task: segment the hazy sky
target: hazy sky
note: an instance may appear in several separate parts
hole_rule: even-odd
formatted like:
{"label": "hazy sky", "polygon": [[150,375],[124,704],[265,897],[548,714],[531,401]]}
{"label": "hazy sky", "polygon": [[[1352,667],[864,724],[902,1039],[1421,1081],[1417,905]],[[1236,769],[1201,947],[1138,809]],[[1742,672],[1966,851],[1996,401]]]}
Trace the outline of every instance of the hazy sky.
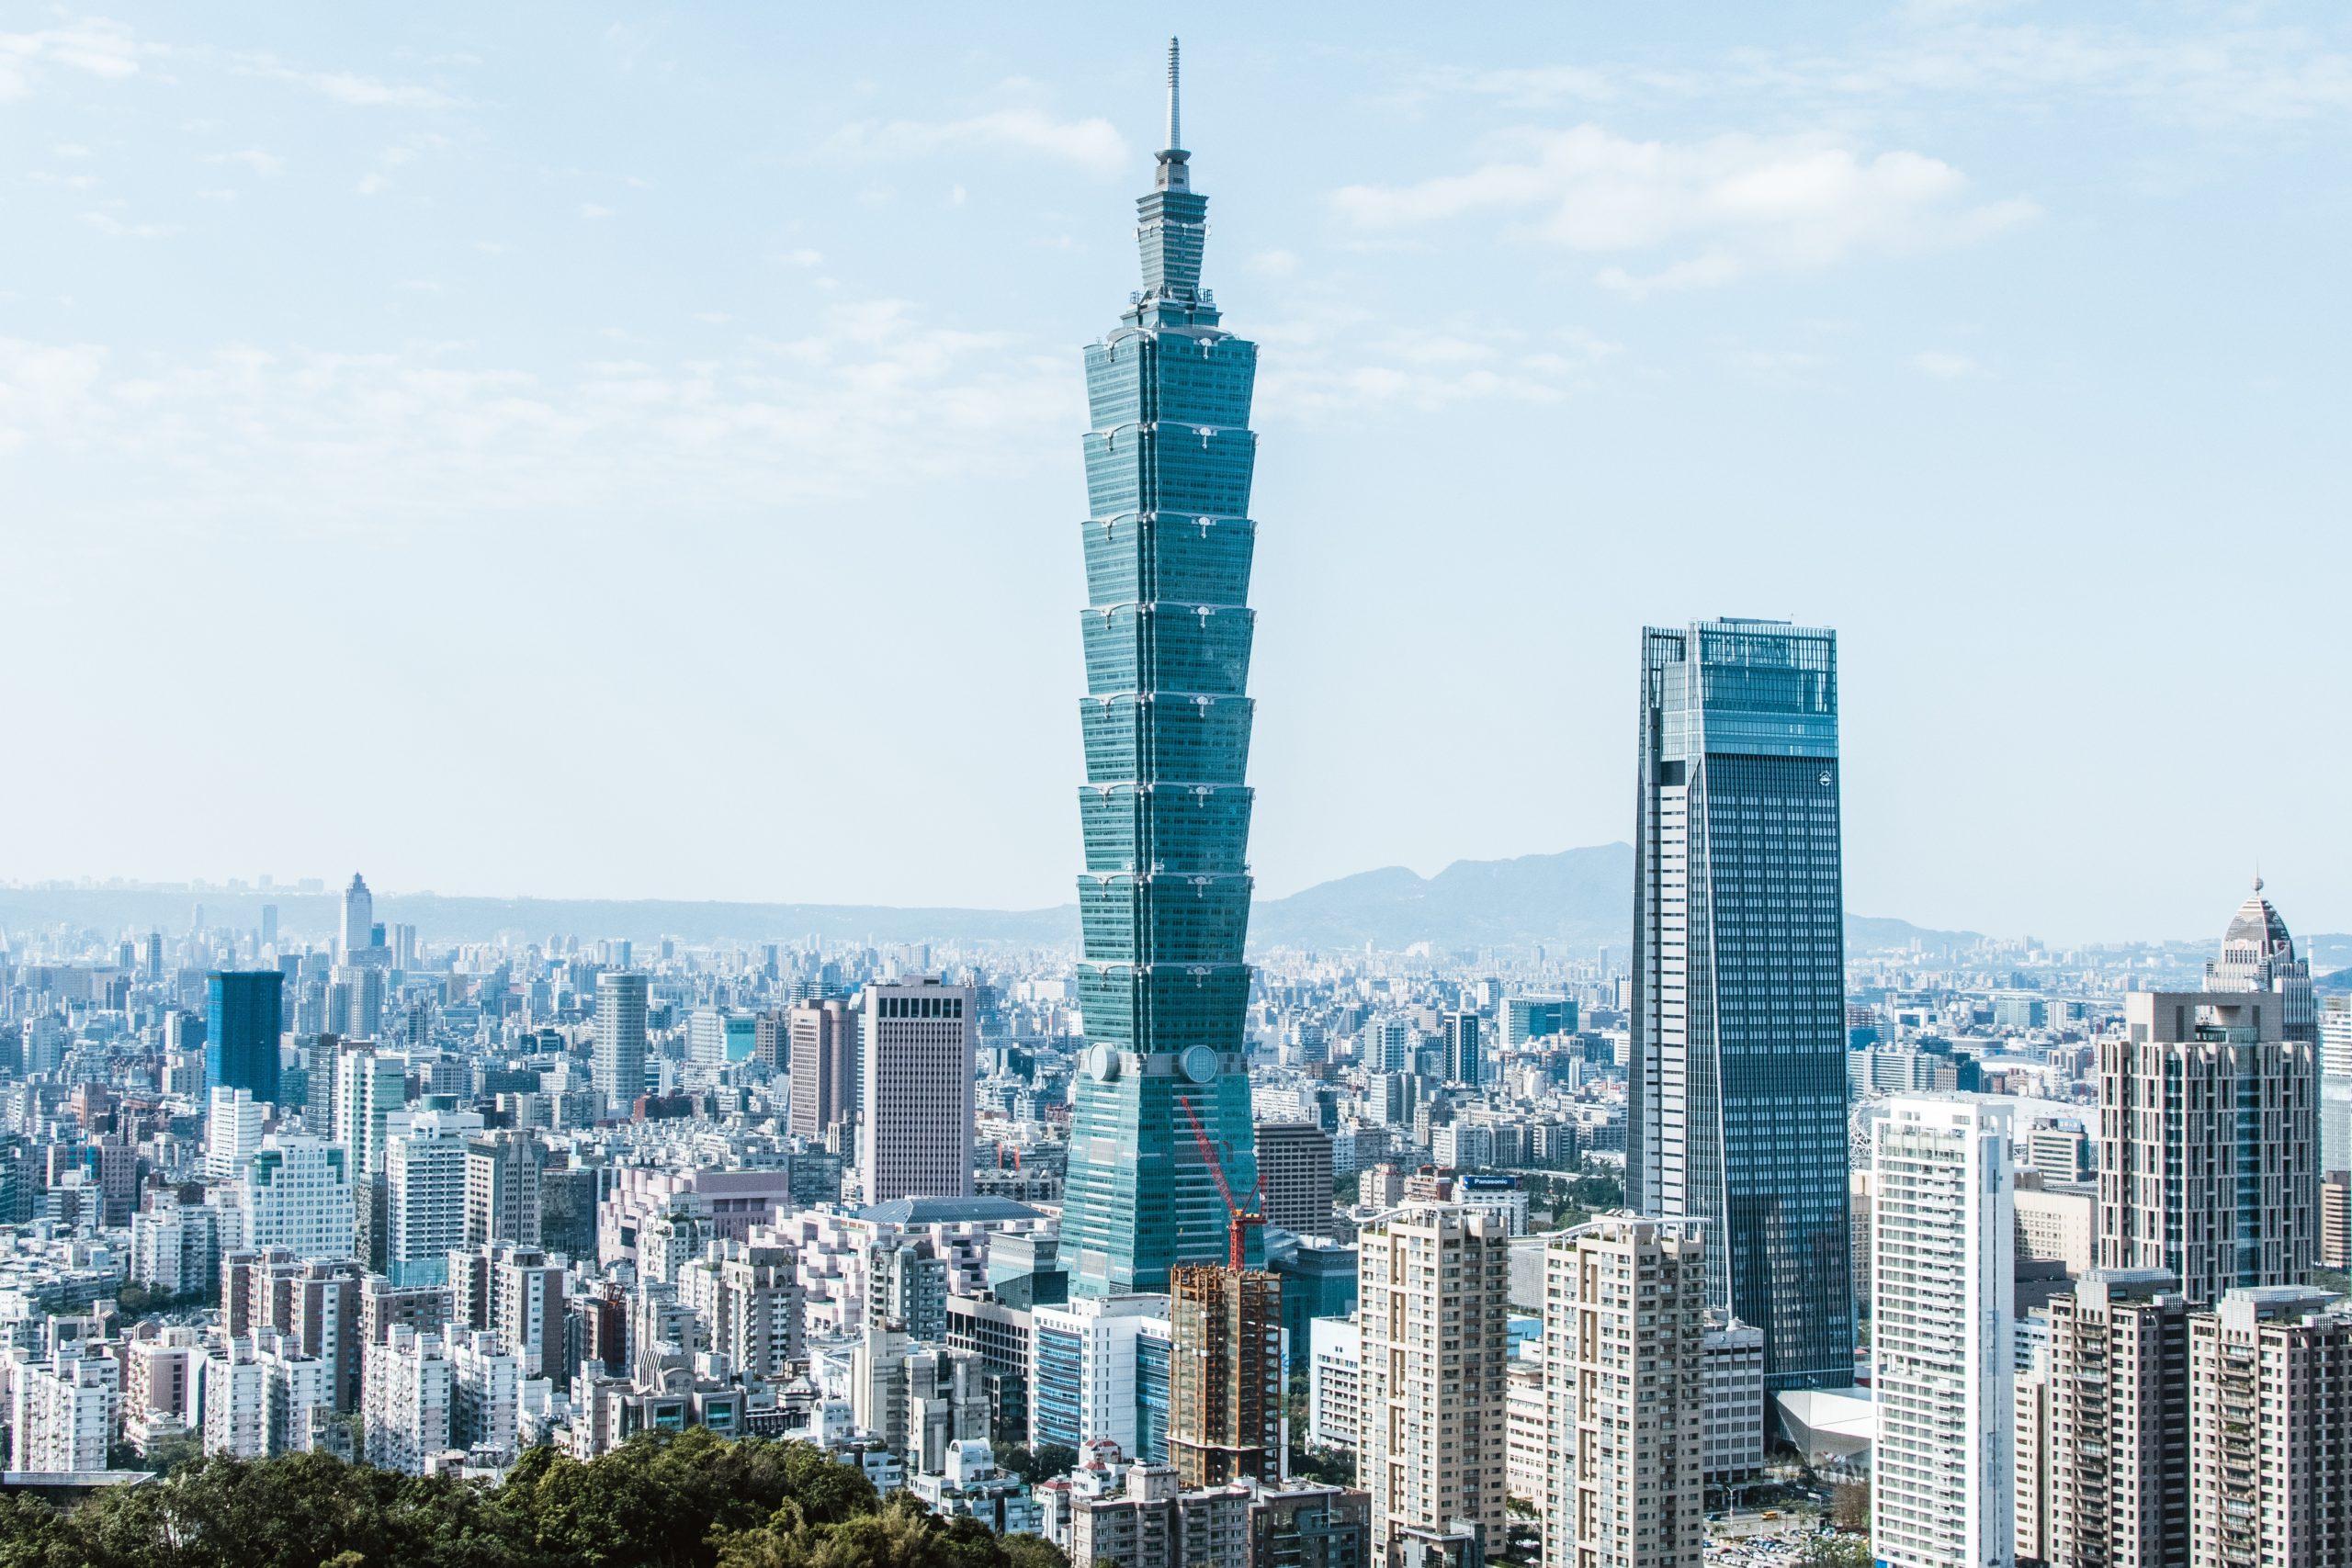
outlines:
{"label": "hazy sky", "polygon": [[1255,865],[1266,894],[1375,866],[1543,852],[1629,835],[1638,627],[1725,613],[1794,617],[1841,631],[1849,906],[1932,924],[2051,936],[2217,935],[2256,859],[2298,931],[2352,930],[2346,627],[2352,24],[2336,6],[1729,6],[999,7],[130,5],[106,14],[0,3],[0,637],[7,684],[0,877],[368,874],[383,889],[1033,906],[1067,900],[1078,862],[1080,352],[1136,287],[1131,199],[1148,188],[1166,33],[1183,32],[1195,186],[1212,197],[1208,274],[1234,330],[1261,341]]}

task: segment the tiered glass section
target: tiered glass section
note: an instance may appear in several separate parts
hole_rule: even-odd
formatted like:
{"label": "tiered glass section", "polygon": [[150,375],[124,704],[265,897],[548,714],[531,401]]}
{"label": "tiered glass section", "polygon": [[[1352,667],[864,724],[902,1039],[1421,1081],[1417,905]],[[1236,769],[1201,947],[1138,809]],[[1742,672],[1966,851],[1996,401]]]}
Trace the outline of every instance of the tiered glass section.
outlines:
{"label": "tiered glass section", "polygon": [[1246,1203],[1257,1184],[1244,1032],[1250,971],[1242,960],[1252,886],[1245,856],[1252,795],[1244,781],[1253,705],[1245,693],[1253,623],[1246,600],[1256,525],[1247,515],[1256,438],[1248,426],[1257,349],[1220,329],[1212,294],[1199,287],[1207,204],[1189,188],[1188,155],[1177,143],[1172,45],[1169,148],[1159,153],[1156,189],[1138,201],[1143,285],[1115,330],[1085,351],[1091,427],[1083,439],[1090,515],[1083,527],[1090,604],[1081,619],[1089,692],[1080,705],[1087,777],[1080,796],[1086,868],[1080,884],[1083,956],[1077,979],[1087,1044],[1076,1089],[1061,1235],[1077,1294],[1165,1292],[1173,1264],[1227,1257],[1228,1215],[1193,1132],[1195,1118],[1235,1196]]}

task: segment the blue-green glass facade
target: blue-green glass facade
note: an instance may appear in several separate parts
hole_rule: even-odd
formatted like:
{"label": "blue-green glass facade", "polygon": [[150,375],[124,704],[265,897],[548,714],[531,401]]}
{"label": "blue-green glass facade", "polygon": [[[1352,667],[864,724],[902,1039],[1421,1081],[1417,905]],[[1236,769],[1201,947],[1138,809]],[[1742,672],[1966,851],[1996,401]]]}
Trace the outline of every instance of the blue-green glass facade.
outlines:
{"label": "blue-green glass facade", "polygon": [[1253,624],[1246,601],[1256,526],[1248,514],[1256,439],[1249,425],[1257,348],[1221,329],[1212,293],[1200,287],[1206,201],[1190,189],[1188,154],[1176,146],[1171,53],[1170,147],[1159,153],[1155,190],[1138,201],[1143,285],[1115,329],[1084,351],[1091,427],[1082,439],[1089,508],[1082,536],[1090,600],[1081,620],[1088,691],[1080,709],[1087,776],[1080,798],[1085,870],[1079,882],[1083,954],[1077,980],[1088,1046],[1075,1089],[1061,1244],[1076,1296],[1166,1291],[1174,1263],[1227,1257],[1228,1215],[1191,1129],[1196,1115],[1238,1198],[1257,1188],[1243,1024],[1250,976],[1242,956],[1252,886],[1245,853],[1252,795],[1244,780],[1253,707],[1246,688]]}
{"label": "blue-green glass facade", "polygon": [[207,1089],[217,1087],[248,1089],[254,1100],[276,1102],[280,1094],[280,1041],[282,1027],[282,973],[270,970],[253,972],[215,972],[209,976],[205,1057]]}
{"label": "blue-green glass facade", "polygon": [[1772,622],[1728,619],[1645,631],[1626,1192],[1644,1213],[1705,1219],[1712,1300],[1763,1331],[1766,1383],[1772,1390],[1850,1384],[1856,1336],[1851,1291],[1837,660],[1834,632]]}

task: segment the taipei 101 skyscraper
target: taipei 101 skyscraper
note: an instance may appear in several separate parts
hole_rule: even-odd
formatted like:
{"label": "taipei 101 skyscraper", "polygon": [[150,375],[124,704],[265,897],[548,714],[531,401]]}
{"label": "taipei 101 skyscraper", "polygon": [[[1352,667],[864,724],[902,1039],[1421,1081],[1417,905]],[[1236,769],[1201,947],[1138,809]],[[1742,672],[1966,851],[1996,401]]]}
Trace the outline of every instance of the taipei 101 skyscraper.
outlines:
{"label": "taipei 101 skyscraper", "polygon": [[[1256,436],[1248,427],[1257,348],[1222,330],[1211,292],[1200,287],[1207,201],[1191,188],[1188,153],[1181,147],[1177,44],[1169,45],[1167,133],[1151,193],[1138,199],[1142,284],[1114,329],[1084,351],[1091,427],[1082,438],[1090,513],[1082,527],[1090,604],[1081,615],[1088,684],[1080,713],[1087,779],[1080,794],[1085,870],[1079,882],[1083,952],[1077,979],[1086,1042],[1075,1089],[1061,1238],[1076,1295],[1166,1292],[1172,1264],[1227,1258],[1229,1213],[1218,1180],[1246,1207],[1258,1185],[1244,1031],[1250,972],[1242,958],[1252,888],[1245,851],[1253,795],[1244,781],[1253,705],[1245,692],[1253,624],[1246,601],[1255,527],[1248,513]],[[1248,1226],[1249,1262],[1260,1262],[1259,1227]]]}

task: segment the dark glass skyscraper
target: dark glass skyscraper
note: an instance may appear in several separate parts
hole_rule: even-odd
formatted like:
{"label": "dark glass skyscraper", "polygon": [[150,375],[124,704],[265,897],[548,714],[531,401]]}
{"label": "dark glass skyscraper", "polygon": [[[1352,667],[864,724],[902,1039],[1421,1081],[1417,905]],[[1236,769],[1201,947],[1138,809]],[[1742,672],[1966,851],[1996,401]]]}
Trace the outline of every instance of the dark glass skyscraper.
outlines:
{"label": "dark glass skyscraper", "polygon": [[1705,1219],[1712,1302],[1763,1330],[1767,1384],[1775,1390],[1850,1384],[1855,1337],[1850,1272],[1836,634],[1774,622],[1730,619],[1644,632],[1627,1171],[1628,1199],[1645,1213]]}
{"label": "dark glass skyscraper", "polygon": [[255,1100],[277,1101],[279,1092],[280,1041],[282,1031],[282,974],[276,969],[257,972],[215,972],[208,977],[208,1011],[205,1052],[207,1089],[216,1087],[248,1089]]}
{"label": "dark glass skyscraper", "polygon": [[1180,135],[1176,44],[1170,40],[1167,137],[1153,191],[1138,201],[1143,286],[1114,331],[1084,351],[1091,427],[1083,439],[1090,514],[1082,528],[1090,601],[1081,619],[1089,693],[1080,705],[1087,781],[1080,795],[1086,871],[1080,881],[1083,953],[1077,981],[1088,1043],[1075,1095],[1061,1236],[1077,1294],[1167,1291],[1172,1264],[1226,1257],[1228,1217],[1194,1133],[1195,1119],[1238,1199],[1257,1185],[1243,1030],[1250,975],[1242,957],[1252,886],[1245,856],[1252,793],[1243,783],[1253,705],[1244,694],[1253,625],[1246,598],[1255,528],[1248,514],[1255,438],[1248,424],[1257,349],[1222,330],[1211,293],[1200,287],[1206,202],[1192,190]]}

